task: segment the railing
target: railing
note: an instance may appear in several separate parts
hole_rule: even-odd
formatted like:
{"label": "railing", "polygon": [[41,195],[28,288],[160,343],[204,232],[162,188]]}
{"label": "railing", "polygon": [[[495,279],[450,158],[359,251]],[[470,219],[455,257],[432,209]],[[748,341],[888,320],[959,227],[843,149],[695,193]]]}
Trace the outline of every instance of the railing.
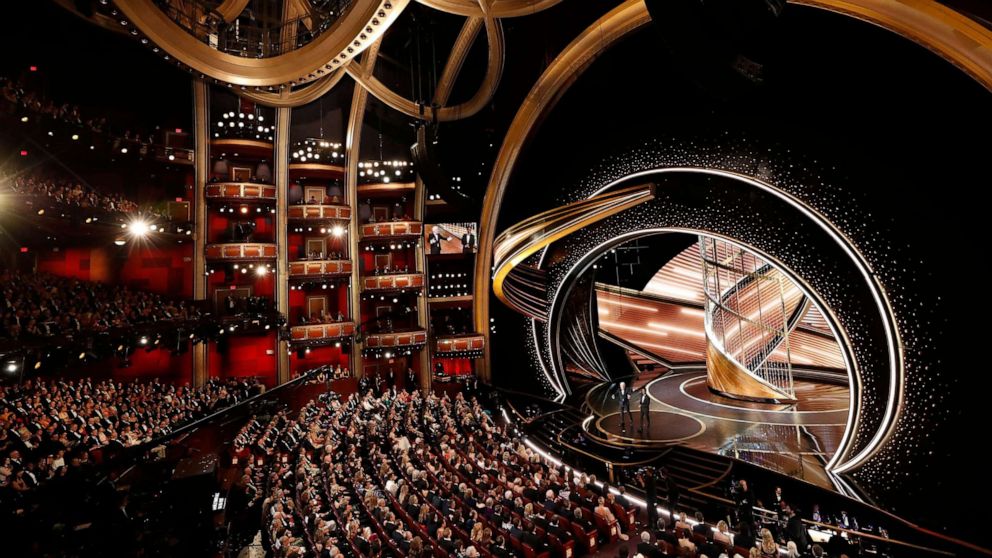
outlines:
{"label": "railing", "polygon": [[330,204],[308,204],[304,205],[291,205],[288,209],[288,218],[291,220],[350,220],[352,212],[350,207],[346,205]]}
{"label": "railing", "polygon": [[426,344],[427,338],[427,332],[423,330],[416,331],[387,333],[374,333],[365,335],[364,343],[366,348],[388,348],[413,346]]}
{"label": "railing", "polygon": [[419,236],[423,234],[423,223],[418,221],[387,221],[383,222],[361,224],[360,233],[362,239],[399,237],[410,236]]}
{"label": "railing", "polygon": [[208,183],[205,188],[205,196],[209,199],[231,199],[248,200],[275,201],[276,197],[276,189],[275,185],[254,183],[232,182],[219,182],[217,183]]}
{"label": "railing", "polygon": [[308,44],[332,26],[351,6],[353,0],[322,0],[313,4],[319,6],[304,16],[269,26],[253,25],[248,18],[239,18],[230,23],[226,23],[211,15],[218,3],[200,0],[181,4],[182,8],[167,0],[158,0],[157,4],[177,25],[196,38],[214,49],[231,55],[248,58],[265,58],[277,56],[291,52]]}
{"label": "railing", "polygon": [[289,262],[289,275],[291,278],[296,277],[308,277],[334,275],[347,275],[351,273],[352,269],[352,262],[349,260],[316,260],[314,261],[299,261]]}
{"label": "railing", "polygon": [[354,335],[355,331],[355,323],[351,321],[342,321],[329,323],[294,326],[290,328],[290,338],[291,342],[300,342],[316,340],[338,339]]}
{"label": "railing", "polygon": [[363,290],[368,291],[403,290],[403,289],[420,288],[424,287],[424,278],[423,274],[417,273],[407,273],[405,274],[382,275],[367,277],[363,277]]}
{"label": "railing", "polygon": [[435,353],[438,355],[449,353],[453,353],[475,351],[482,351],[485,346],[485,338],[481,334],[472,334],[449,336],[441,336],[436,338],[436,344]]}
{"label": "railing", "polygon": [[216,260],[232,260],[276,259],[277,255],[277,246],[273,243],[215,243],[206,246],[206,258]]}

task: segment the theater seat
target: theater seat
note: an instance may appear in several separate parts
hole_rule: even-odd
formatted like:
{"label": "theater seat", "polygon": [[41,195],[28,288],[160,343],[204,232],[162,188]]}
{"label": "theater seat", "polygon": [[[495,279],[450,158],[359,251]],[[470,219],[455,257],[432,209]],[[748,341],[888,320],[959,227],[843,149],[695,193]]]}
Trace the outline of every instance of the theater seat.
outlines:
{"label": "theater seat", "polygon": [[584,553],[591,554],[595,553],[598,548],[597,534],[595,530],[585,531],[581,526],[576,523],[571,524],[572,531],[578,543],[579,547]]}
{"label": "theater seat", "polygon": [[606,537],[610,543],[616,542],[619,537],[619,529],[616,521],[610,522],[597,514],[593,514],[595,522],[600,533]]}

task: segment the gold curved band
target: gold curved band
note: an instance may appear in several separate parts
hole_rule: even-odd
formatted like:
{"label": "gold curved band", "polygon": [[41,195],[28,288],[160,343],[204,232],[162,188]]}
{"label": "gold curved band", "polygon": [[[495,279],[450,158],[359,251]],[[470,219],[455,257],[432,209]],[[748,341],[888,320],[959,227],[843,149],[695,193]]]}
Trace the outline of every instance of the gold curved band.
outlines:
{"label": "gold curved band", "polygon": [[405,8],[411,0],[355,0],[351,8],[326,31],[306,45],[287,53],[267,58],[247,58],[220,52],[179,27],[151,0],[116,0],[116,4],[128,22],[134,25],[154,43],[185,65],[205,75],[231,84],[256,87],[284,84],[299,84],[318,79],[349,62],[377,40]]}
{"label": "gold curved band", "polygon": [[[551,8],[563,0],[495,0],[489,11],[493,17],[506,18],[530,15]],[[474,0],[416,0],[421,4],[443,12],[469,17],[480,17],[484,15],[482,10]]]}

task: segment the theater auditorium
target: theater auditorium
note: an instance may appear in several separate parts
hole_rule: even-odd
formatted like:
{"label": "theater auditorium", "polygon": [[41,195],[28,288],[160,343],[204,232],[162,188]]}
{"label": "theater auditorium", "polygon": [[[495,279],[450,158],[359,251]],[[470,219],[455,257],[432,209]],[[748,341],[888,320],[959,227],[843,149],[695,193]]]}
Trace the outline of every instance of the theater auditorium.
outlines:
{"label": "theater auditorium", "polygon": [[983,0],[33,0],[7,2],[0,46],[0,555],[5,557],[354,558],[940,558],[992,556],[988,402],[992,396],[984,282],[992,141],[992,4]]}

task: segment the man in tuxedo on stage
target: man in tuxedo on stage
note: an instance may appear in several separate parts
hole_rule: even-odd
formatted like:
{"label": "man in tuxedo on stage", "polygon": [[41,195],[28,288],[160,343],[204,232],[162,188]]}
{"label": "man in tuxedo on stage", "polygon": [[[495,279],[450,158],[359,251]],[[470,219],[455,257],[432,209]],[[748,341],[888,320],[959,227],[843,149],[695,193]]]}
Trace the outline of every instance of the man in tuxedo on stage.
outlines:
{"label": "man in tuxedo on stage", "polygon": [[645,428],[645,423],[650,431],[650,413],[651,399],[649,396],[645,384],[645,386],[640,389],[639,405],[640,409],[640,423],[638,431],[639,433],[643,433]]}
{"label": "man in tuxedo on stage", "polygon": [[627,386],[625,382],[620,382],[618,394],[620,399],[620,409],[621,429],[622,433],[626,431],[625,423],[625,417],[630,419],[631,426],[633,426],[633,420],[630,407],[631,391]]}
{"label": "man in tuxedo on stage", "polygon": [[432,227],[431,233],[428,237],[429,251],[431,255],[437,254],[441,254],[442,250],[441,241],[451,239],[442,236],[440,227],[436,226],[436,225]]}
{"label": "man in tuxedo on stage", "polygon": [[477,249],[477,236],[475,232],[475,226],[469,224],[468,231],[461,237],[463,253],[474,253]]}

